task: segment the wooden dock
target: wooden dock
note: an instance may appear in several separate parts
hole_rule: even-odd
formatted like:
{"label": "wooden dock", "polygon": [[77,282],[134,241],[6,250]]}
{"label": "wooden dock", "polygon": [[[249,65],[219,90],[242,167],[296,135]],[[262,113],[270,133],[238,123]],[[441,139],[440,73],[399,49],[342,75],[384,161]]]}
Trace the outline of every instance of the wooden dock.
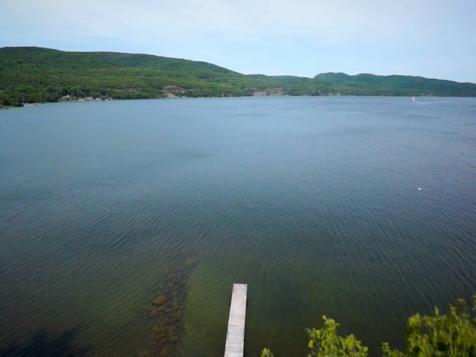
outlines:
{"label": "wooden dock", "polygon": [[224,357],[243,357],[244,349],[245,321],[246,315],[247,288],[247,284],[233,284],[233,288],[228,324]]}

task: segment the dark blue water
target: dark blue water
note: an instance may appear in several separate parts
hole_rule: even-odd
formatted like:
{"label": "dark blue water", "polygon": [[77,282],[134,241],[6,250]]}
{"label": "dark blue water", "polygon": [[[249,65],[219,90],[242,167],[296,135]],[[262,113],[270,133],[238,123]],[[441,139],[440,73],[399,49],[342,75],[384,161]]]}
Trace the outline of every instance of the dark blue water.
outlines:
{"label": "dark blue water", "polygon": [[[278,356],[304,355],[306,341],[305,328],[320,325],[323,313],[340,321],[343,333],[354,333],[376,352],[382,341],[401,344],[407,315],[417,312],[430,312],[434,305],[445,306],[456,297],[469,298],[476,288],[476,99],[422,98],[415,103],[408,98],[336,97],[280,97],[258,98],[161,100],[50,104],[0,112],[0,351],[23,354],[36,349],[93,356],[175,355],[190,356],[221,356],[223,351],[232,282],[248,282],[247,355],[257,356],[262,347],[270,346]],[[167,301],[162,312],[152,311],[151,301],[159,295]]]}

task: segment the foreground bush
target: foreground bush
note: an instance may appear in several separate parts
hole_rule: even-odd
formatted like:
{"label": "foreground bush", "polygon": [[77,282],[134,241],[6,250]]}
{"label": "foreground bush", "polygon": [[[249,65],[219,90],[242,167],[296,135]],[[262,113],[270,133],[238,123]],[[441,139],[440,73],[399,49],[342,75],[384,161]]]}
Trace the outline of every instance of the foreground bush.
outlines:
{"label": "foreground bush", "polygon": [[[476,293],[473,297],[473,307],[469,308],[463,299],[458,299],[454,305],[450,305],[448,314],[441,314],[438,308],[435,308],[433,316],[416,314],[407,319],[406,346],[403,351],[392,349],[388,343],[382,343],[382,355],[386,357],[427,357],[432,356],[465,357],[476,357]],[[307,329],[309,340],[308,346],[309,350],[307,357],[364,357],[368,355],[368,348],[353,335],[343,337],[338,335],[339,324],[335,320],[324,317],[322,329]],[[273,353],[268,349],[264,349],[260,357],[273,357]]]}

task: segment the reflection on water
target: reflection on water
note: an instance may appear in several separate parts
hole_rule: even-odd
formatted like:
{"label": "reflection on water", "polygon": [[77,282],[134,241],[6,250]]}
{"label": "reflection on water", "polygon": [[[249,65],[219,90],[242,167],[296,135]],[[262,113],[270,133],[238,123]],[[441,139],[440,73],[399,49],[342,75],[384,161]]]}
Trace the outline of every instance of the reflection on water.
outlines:
{"label": "reflection on water", "polygon": [[[401,343],[406,316],[418,311],[429,313],[434,305],[445,306],[459,296],[468,299],[476,289],[476,163],[476,99],[424,98],[428,105],[417,105],[408,98],[375,98],[355,97],[325,98],[257,98],[160,100],[50,104],[0,112],[0,349],[26,350],[22,346],[42,328],[50,335],[38,345],[57,344],[93,356],[132,356],[140,354],[219,357],[223,353],[231,287],[234,282],[248,282],[247,353],[256,356],[265,345],[284,356],[305,355],[305,328],[318,325],[323,314],[338,319],[344,333],[354,333],[376,351],[382,342]],[[74,330],[74,339],[56,338],[65,331]]]}

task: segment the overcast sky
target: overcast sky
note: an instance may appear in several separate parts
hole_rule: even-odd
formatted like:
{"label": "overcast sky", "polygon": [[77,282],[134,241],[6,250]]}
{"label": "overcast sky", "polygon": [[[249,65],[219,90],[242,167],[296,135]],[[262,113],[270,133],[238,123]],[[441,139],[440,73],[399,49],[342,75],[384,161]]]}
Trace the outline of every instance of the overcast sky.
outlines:
{"label": "overcast sky", "polygon": [[353,74],[365,72],[380,74],[406,74],[476,82],[476,0],[220,0],[91,0],[71,1],[49,0],[0,0],[0,46],[33,45],[67,50],[136,52],[207,61],[244,73],[285,74],[312,76],[321,72],[338,71]]}

